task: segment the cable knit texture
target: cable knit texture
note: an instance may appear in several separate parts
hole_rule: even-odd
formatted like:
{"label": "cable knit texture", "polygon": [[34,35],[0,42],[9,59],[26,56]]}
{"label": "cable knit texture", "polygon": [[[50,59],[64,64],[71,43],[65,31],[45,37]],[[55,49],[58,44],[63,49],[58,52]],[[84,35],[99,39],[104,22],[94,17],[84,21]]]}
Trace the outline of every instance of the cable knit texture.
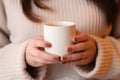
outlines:
{"label": "cable knit texture", "polygon": [[[109,79],[118,80],[120,79],[120,42],[117,38],[111,37],[109,35],[111,31],[112,27],[111,24],[109,27],[107,24],[105,14],[90,0],[42,0],[44,4],[48,5],[49,7],[53,9],[53,12],[47,11],[42,9],[38,9],[34,4],[32,5],[33,11],[37,14],[41,16],[43,20],[44,21],[40,23],[36,23],[32,22],[26,18],[22,12],[21,3],[20,5],[20,0],[0,0],[0,80],[85,80],[83,79],[92,80],[97,79],[101,80],[105,80]],[[84,70],[81,66],[68,66],[60,64],[50,65],[42,67],[39,68],[38,73],[39,77],[34,79],[26,69],[30,69],[29,68],[26,64],[25,59],[25,49],[29,39],[42,35],[43,35],[43,31],[42,24],[48,21],[74,21],[76,24],[76,28],[81,32],[85,33],[90,34],[91,37],[96,41],[98,49],[98,55],[97,55],[95,63],[93,65],[95,66],[91,66],[85,65],[89,69],[93,68],[89,72]],[[119,23],[118,26],[112,28],[116,28],[113,35],[118,37],[120,36],[119,32],[120,28]],[[37,68],[33,68],[34,71]]]}

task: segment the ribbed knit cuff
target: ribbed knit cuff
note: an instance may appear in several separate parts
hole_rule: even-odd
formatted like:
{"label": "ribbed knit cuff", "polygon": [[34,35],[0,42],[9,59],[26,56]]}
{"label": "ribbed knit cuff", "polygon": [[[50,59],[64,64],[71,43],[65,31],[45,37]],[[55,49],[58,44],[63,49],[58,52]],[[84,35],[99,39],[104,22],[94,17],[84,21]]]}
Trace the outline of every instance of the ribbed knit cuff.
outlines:
{"label": "ribbed knit cuff", "polygon": [[96,41],[97,44],[98,52],[97,58],[96,56],[95,66],[93,66],[93,69],[91,71],[87,72],[83,70],[80,66],[74,66],[74,68],[78,74],[86,78],[100,78],[98,79],[102,78],[105,78],[106,77],[108,73],[112,63],[111,64],[112,60],[111,62],[112,58],[112,54],[113,50],[112,52],[113,48],[110,40],[106,38],[105,39],[98,37],[94,36],[90,36]]}
{"label": "ribbed knit cuff", "polygon": [[27,66],[26,67],[25,58],[24,60],[25,55],[24,52],[25,54],[25,49],[28,41],[25,42],[21,44],[17,44],[15,42],[15,44],[13,43],[8,45],[3,48],[0,49],[0,80],[35,80],[37,79],[33,79],[26,70]]}

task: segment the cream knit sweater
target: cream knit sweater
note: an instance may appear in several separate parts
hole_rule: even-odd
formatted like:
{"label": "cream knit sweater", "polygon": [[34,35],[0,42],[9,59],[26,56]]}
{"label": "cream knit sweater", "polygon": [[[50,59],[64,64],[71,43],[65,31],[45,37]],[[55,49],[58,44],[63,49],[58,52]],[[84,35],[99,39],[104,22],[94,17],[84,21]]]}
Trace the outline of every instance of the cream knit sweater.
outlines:
{"label": "cream knit sweater", "polygon": [[[75,71],[80,77],[89,78],[106,79],[104,80],[108,79],[119,80],[120,78],[120,44],[119,40],[111,36],[111,38],[109,35],[111,31],[112,27],[113,26],[107,26],[106,19],[105,15],[101,11],[96,5],[91,2],[84,0],[43,0],[45,4],[46,4],[51,7],[54,11],[54,12],[47,11],[41,10],[37,8],[33,5],[33,8],[36,13],[41,15],[43,19],[43,23],[47,21],[73,21],[75,22],[77,27],[81,32],[91,34],[90,36],[94,38],[97,43],[98,49],[98,55],[95,62],[96,62],[95,66],[92,71],[87,72],[83,70],[80,66],[72,66]],[[20,1],[21,0],[0,0],[0,51],[0,80],[45,80],[42,78],[46,77],[45,73],[47,72],[46,66],[39,69],[39,78],[37,79],[32,78],[26,70],[27,66],[25,62],[25,57],[24,59],[25,53],[25,48],[29,39],[30,39],[37,36],[43,35],[42,28],[42,23],[37,24],[30,21],[26,18],[22,12]],[[118,27],[113,27],[115,31],[114,35],[119,38],[120,34],[120,25],[116,26]],[[64,80],[66,79],[61,79],[57,79],[54,80]],[[50,67],[48,68],[54,68],[54,66]],[[67,79],[65,80],[69,80],[71,79]],[[50,80],[54,78],[49,79]]]}

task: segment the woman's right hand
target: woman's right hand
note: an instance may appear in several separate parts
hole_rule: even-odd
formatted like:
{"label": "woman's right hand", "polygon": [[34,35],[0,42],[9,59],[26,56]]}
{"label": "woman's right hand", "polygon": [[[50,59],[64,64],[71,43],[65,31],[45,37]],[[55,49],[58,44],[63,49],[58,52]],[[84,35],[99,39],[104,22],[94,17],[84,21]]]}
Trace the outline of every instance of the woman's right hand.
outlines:
{"label": "woman's right hand", "polygon": [[31,39],[28,43],[27,47],[26,48],[26,52],[25,50],[26,54],[25,52],[26,56],[25,56],[27,64],[33,67],[38,67],[43,66],[49,64],[53,64],[60,63],[59,56],[52,54],[49,53],[44,51],[44,48],[49,47],[51,47],[51,44],[49,42],[45,41],[44,41],[43,37],[36,37],[38,38]]}

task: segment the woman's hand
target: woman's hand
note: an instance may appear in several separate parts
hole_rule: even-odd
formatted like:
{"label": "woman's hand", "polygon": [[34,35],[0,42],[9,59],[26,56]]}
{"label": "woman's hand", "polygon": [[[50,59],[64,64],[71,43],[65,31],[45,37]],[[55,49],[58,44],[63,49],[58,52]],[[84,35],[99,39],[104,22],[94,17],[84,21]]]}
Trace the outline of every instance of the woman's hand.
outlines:
{"label": "woman's hand", "polygon": [[85,65],[91,62],[96,58],[96,54],[97,50],[95,41],[89,36],[86,34],[82,34],[84,33],[77,32],[77,35],[74,36],[72,40],[74,44],[68,47],[67,50],[67,51],[71,53],[71,54],[66,55],[62,57],[61,58],[61,62],[62,60],[64,64],[68,64],[79,65]]}
{"label": "woman's hand", "polygon": [[51,54],[48,53],[44,51],[44,48],[49,47],[51,47],[51,44],[48,42],[43,40],[43,37],[40,37],[32,39],[28,42],[28,44],[26,48],[26,60],[27,64],[29,64],[31,66],[35,67],[39,67],[44,65],[51,64],[59,63],[60,61],[59,62],[59,57],[55,55]]}

